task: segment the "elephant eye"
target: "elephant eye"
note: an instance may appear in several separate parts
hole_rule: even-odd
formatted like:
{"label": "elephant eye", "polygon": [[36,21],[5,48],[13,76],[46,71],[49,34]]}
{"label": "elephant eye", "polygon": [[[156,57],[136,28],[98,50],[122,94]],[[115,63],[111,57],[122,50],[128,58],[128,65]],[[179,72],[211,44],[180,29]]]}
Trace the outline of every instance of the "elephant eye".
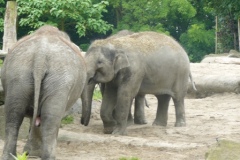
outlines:
{"label": "elephant eye", "polygon": [[97,63],[98,67],[102,67],[104,64],[105,63],[101,60],[98,60]]}

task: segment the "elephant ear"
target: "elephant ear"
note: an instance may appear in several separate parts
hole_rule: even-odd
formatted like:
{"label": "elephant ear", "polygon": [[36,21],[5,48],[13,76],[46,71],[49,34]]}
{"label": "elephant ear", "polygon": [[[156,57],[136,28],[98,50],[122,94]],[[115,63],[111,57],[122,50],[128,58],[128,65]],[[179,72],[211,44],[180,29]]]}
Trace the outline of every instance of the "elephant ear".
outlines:
{"label": "elephant ear", "polygon": [[130,66],[130,63],[129,63],[127,55],[125,54],[126,53],[120,50],[117,50],[115,56],[113,63],[114,69],[115,74],[120,70],[122,69]]}

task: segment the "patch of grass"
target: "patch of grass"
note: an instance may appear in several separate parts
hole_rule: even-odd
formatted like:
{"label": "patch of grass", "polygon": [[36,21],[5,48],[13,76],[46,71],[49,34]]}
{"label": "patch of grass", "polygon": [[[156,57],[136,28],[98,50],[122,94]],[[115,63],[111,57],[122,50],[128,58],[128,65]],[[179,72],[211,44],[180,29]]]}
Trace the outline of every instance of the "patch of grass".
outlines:
{"label": "patch of grass", "polygon": [[63,124],[72,124],[74,120],[74,117],[70,115],[67,115],[69,116],[64,117],[61,122]]}
{"label": "patch of grass", "polygon": [[11,154],[12,157],[16,160],[27,160],[28,159],[27,152],[25,152],[21,155],[19,154],[18,153],[16,158],[15,156]]}
{"label": "patch of grass", "polygon": [[1,68],[3,64],[3,60],[1,59],[0,59],[0,66]]}
{"label": "patch of grass", "polygon": [[95,89],[93,95],[93,100],[101,100],[102,99],[102,95],[99,89]]}
{"label": "patch of grass", "polygon": [[122,157],[118,159],[121,160],[141,160],[139,158],[135,157],[128,158],[126,157]]}

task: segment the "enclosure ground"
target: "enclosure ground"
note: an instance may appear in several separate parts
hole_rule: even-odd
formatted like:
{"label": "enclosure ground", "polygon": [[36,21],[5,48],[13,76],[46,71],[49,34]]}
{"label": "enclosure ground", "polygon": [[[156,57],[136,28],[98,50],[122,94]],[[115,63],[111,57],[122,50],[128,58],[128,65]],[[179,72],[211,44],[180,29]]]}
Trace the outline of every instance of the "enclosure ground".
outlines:
{"label": "enclosure ground", "polygon": [[[151,125],[155,117],[157,101],[154,96],[147,96],[150,107],[145,109],[148,122],[146,125],[133,125],[128,127],[128,136],[122,136],[106,135],[102,133],[103,129],[102,122],[99,115],[99,108],[100,102],[95,102],[94,105],[92,117],[89,126],[83,126],[79,124],[80,115],[76,114],[75,116],[74,124],[65,125],[60,129],[57,150],[57,160],[80,160],[117,160],[123,157],[136,157],[142,160],[167,159],[170,160],[203,160],[206,152],[210,146],[218,144],[217,143],[216,139],[227,139],[239,141],[240,137],[240,115],[240,95],[232,93],[225,93],[221,94],[217,94],[201,99],[186,99],[185,103],[186,109],[186,114],[187,126],[178,128],[174,127],[175,118],[174,107],[172,101],[169,107],[169,115],[168,126],[166,127],[153,126]],[[21,152],[25,142],[24,138],[18,142],[18,152]],[[2,152],[3,146],[3,141],[0,139],[0,152]]]}

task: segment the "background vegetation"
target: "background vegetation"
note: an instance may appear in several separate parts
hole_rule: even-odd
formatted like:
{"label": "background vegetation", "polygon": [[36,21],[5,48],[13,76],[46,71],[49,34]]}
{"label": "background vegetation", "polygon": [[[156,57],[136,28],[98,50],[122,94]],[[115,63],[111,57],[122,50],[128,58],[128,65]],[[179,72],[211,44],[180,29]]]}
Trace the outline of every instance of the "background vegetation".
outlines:
{"label": "background vegetation", "polygon": [[[18,39],[45,24],[51,24],[68,33],[73,41],[85,51],[93,40],[106,37],[113,33],[123,29],[127,29],[136,32],[150,30],[165,33],[174,37],[177,41],[183,45],[189,55],[191,61],[195,62],[199,61],[207,54],[215,52],[215,17],[218,16],[218,28],[217,32],[218,36],[218,53],[227,52],[231,49],[238,49],[237,19],[240,17],[240,0],[130,0],[55,0],[16,0],[18,3]],[[3,36],[3,18],[6,5],[6,1],[0,0],[0,36]]]}

